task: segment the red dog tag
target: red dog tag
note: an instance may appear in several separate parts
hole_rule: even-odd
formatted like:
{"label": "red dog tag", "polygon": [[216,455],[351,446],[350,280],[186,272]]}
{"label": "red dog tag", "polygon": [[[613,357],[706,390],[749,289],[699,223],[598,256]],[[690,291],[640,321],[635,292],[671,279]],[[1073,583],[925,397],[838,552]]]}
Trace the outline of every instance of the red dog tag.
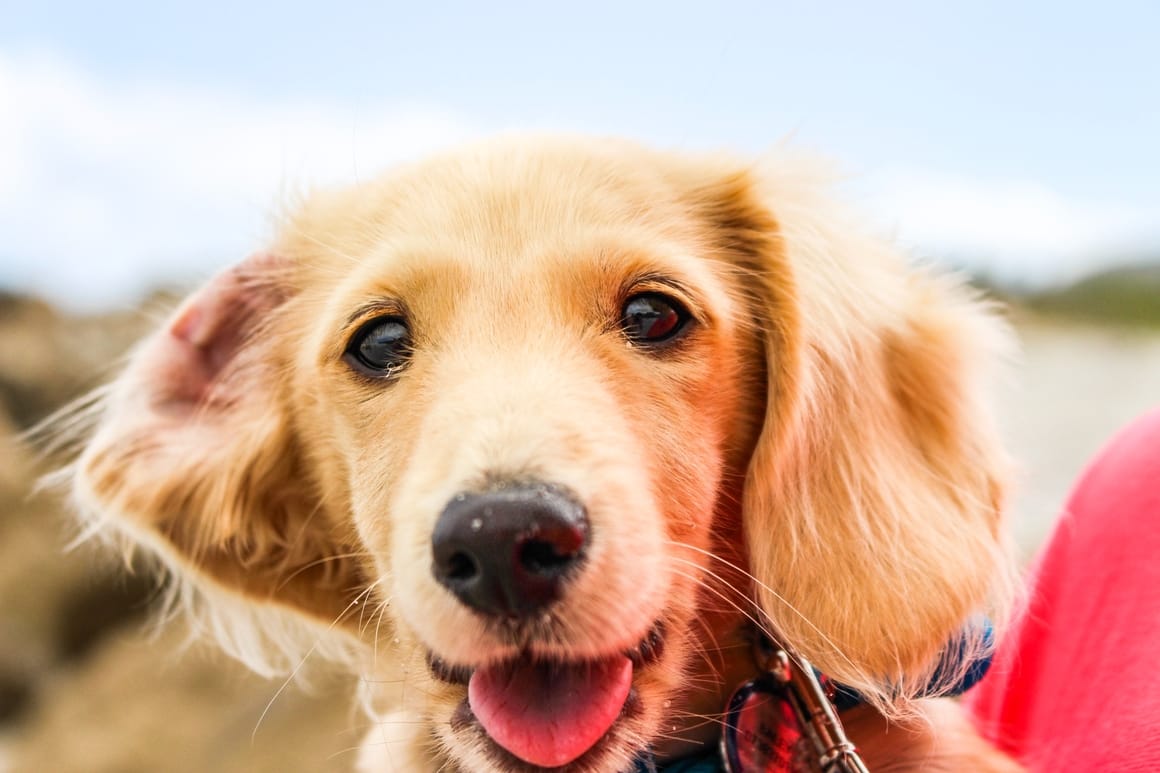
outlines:
{"label": "red dog tag", "polygon": [[728,773],[818,773],[820,770],[812,744],[805,734],[788,695],[786,685],[777,683],[772,677],[765,676],[741,685],[731,697],[722,738],[722,753]]}

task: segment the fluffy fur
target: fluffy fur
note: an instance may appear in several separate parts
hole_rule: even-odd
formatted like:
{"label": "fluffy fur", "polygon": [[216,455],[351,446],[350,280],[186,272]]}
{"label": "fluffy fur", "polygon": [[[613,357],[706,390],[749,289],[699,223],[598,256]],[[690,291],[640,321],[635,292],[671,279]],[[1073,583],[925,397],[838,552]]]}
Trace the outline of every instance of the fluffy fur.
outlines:
{"label": "fluffy fur", "polygon": [[[659,153],[616,141],[524,137],[497,140],[408,167],[351,188],[312,194],[294,210],[266,250],[216,277],[143,344],[94,409],[94,430],[72,471],[76,501],[91,530],[157,555],[174,574],[174,593],[225,647],[260,671],[290,670],[311,651],[342,659],[376,685],[367,702],[378,723],[360,755],[364,770],[522,771],[474,725],[455,719],[466,690],[430,673],[428,656],[465,669],[526,653],[571,662],[631,649],[660,621],[666,638],[662,657],[634,673],[634,703],[594,751],[566,769],[580,773],[616,773],[647,746],[671,757],[713,740],[728,691],[754,671],[746,636],[758,624],[873,702],[847,718],[873,770],[1011,770],[1015,766],[976,738],[951,702],[911,699],[944,646],[974,614],[1003,619],[1012,589],[1000,517],[1006,467],[984,399],[987,372],[1006,335],[984,305],[956,281],[910,265],[829,198],[818,166],[778,152],[760,160]],[[431,576],[431,531],[448,500],[495,479],[546,480],[575,492],[587,509],[594,537],[586,562],[542,620],[514,631],[485,624]],[[410,362],[389,382],[361,378],[343,359],[353,330],[384,312],[406,317],[414,337]],[[686,305],[693,320],[677,346],[650,352],[625,340],[619,320],[627,296],[661,290]]]}

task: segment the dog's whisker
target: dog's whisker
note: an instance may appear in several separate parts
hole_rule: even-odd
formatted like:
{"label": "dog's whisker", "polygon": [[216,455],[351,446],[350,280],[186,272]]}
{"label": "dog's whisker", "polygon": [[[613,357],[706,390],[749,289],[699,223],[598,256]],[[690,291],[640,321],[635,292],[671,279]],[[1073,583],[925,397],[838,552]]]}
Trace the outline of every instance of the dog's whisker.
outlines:
{"label": "dog's whisker", "polygon": [[[740,613],[747,619],[763,634],[773,638],[773,633],[759,616],[754,603],[747,595],[727,583],[723,583],[724,590],[716,587],[710,582],[714,577],[695,562],[674,557],[675,561],[692,567],[697,572],[688,572],[676,567],[669,566],[669,571],[675,575],[690,580],[697,586],[706,590],[728,605],[730,609]],[[740,601],[735,601],[727,591],[731,591]]]}
{"label": "dog's whisker", "polygon": [[[255,739],[263,721],[274,704],[289,685],[297,676],[307,661],[319,646],[320,642],[316,640],[293,668],[269,700],[255,723],[255,726],[251,734],[251,742]],[[329,633],[336,627],[349,610],[358,605],[363,597],[371,593],[380,581],[375,581],[351,601],[331,622],[325,630]]]}
{"label": "dog's whisker", "polygon": [[[326,762],[332,762],[342,757],[349,755],[357,755],[366,744],[365,740],[357,744],[351,746],[347,746],[336,750],[325,757]],[[389,743],[385,740],[378,743],[384,744]]]}
{"label": "dog's whisker", "polygon": [[[856,670],[861,669],[826,633],[778,592],[747,570],[707,550],[683,542],[669,541],[672,545],[700,553],[713,560],[721,563],[730,569],[738,572],[768,593],[815,632],[824,643],[839,657]],[[700,565],[693,561],[674,556],[673,559],[700,569]],[[762,633],[775,640],[778,638],[770,633],[764,626],[759,626]],[[748,597],[726,582],[726,586],[743,598]],[[707,574],[716,574],[706,569]],[[752,615],[746,615],[753,621]]]}
{"label": "dog's whisker", "polygon": [[391,601],[391,597],[385,597],[378,603],[372,616],[372,620],[368,621],[368,625],[373,621],[375,628],[374,633],[372,638],[375,645],[377,657],[377,646],[380,636],[381,628],[386,612],[390,605]]}
{"label": "dog's whisker", "polygon": [[[292,221],[287,221],[286,225],[288,231],[319,248],[327,254],[343,259],[349,264],[361,266],[366,265],[366,260],[339,249],[333,244],[328,243],[310,232],[298,226]],[[329,265],[316,261],[312,261],[312,269],[320,269],[332,270],[334,274],[341,275],[345,273],[340,269],[330,269]]]}
{"label": "dog's whisker", "polygon": [[[726,650],[717,643],[716,636],[712,631],[704,631],[711,637],[718,657],[713,657],[709,651],[705,649],[705,643],[698,637],[693,637],[694,654],[703,660],[709,672],[709,676],[704,677],[706,685],[715,688],[720,686],[724,679],[725,667],[722,653]],[[760,624],[739,605],[725,597],[725,594],[710,586],[705,584],[701,577],[677,569],[669,568],[675,575],[693,580],[695,585],[701,585],[712,593],[719,594],[731,605],[734,610],[748,617],[760,629]]]}
{"label": "dog's whisker", "polygon": [[[756,614],[752,613],[740,604],[732,601],[725,593],[705,582],[698,582],[702,587],[728,603],[734,605],[735,609],[747,618],[757,629],[761,633],[775,642],[778,638]],[[837,651],[838,655],[847,661],[851,667],[857,669],[857,665],[842,653]],[[683,573],[679,570],[673,569],[672,571],[695,581],[699,581],[697,576],[691,576]],[[696,562],[688,561],[684,559],[674,558],[677,560],[695,567],[699,568]],[[745,598],[747,604],[754,605],[750,599]],[[731,590],[738,592],[732,586],[726,585]]]}
{"label": "dog's whisker", "polygon": [[724,727],[727,717],[727,713],[723,713],[708,714],[684,711],[675,711],[669,717],[670,720],[694,720],[694,724],[684,724],[683,731],[686,732],[695,730],[709,726],[715,726]]}
{"label": "dog's whisker", "polygon": [[[723,654],[724,650],[719,643],[716,632],[699,621],[695,622],[703,635],[692,637],[694,654],[704,662],[708,673],[699,679],[707,684],[712,685],[720,683],[726,670]],[[696,684],[697,678],[687,680]]]}
{"label": "dog's whisker", "polygon": [[[296,577],[313,568],[340,561],[356,558],[372,556],[370,551],[351,551],[318,558],[300,566],[295,567],[293,571],[282,578],[276,586],[277,590],[281,590]],[[303,524],[299,532],[301,536],[309,524]]]}

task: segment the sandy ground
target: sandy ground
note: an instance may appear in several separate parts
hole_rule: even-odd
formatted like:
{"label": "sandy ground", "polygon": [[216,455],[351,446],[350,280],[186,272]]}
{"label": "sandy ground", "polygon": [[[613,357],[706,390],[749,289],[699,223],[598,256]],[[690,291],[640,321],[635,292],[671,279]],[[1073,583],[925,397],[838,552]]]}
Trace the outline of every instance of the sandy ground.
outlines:
{"label": "sandy ground", "polygon": [[[92,641],[74,630],[80,612],[104,605],[120,588],[135,598],[131,609],[142,610],[141,590],[124,589],[108,565],[88,553],[62,554],[67,531],[55,504],[24,498],[28,460],[9,444],[0,416],[0,773],[145,773],[345,771],[351,766],[352,750],[367,728],[352,708],[350,681],[319,676],[314,694],[249,675],[203,648],[179,653],[180,629],[170,627],[154,640],[142,633],[141,616]],[[1024,556],[1029,555],[1050,528],[1072,482],[1085,463],[1116,429],[1148,408],[1160,404],[1160,335],[1024,321],[1019,325],[1025,351],[1002,394],[1001,416],[1010,445],[1023,470],[1013,505],[1013,525]],[[10,712],[4,718],[5,688]]]}

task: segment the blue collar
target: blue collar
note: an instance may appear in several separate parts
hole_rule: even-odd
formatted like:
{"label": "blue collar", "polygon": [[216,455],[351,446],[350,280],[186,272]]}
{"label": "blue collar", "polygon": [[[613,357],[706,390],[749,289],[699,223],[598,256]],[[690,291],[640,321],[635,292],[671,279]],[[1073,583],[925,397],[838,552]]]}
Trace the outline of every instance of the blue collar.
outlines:
{"label": "blue collar", "polygon": [[633,773],[723,773],[724,769],[719,754],[714,750],[677,760],[659,768],[650,755],[640,758],[636,764]]}

